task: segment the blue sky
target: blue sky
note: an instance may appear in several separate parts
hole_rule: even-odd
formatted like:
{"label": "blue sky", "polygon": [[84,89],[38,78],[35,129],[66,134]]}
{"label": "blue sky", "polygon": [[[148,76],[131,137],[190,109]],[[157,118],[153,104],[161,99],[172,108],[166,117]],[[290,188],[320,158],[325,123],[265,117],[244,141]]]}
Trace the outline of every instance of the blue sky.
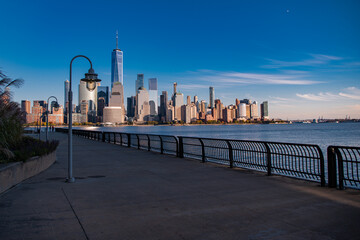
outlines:
{"label": "blue sky", "polygon": [[[0,69],[13,78],[22,78],[26,81],[22,88],[13,90],[15,101],[45,99],[54,94],[63,104],[64,94],[64,80],[69,78],[69,64],[72,57],[79,54],[87,55],[92,61],[94,68],[102,80],[102,85],[110,85],[111,52],[115,47],[115,31],[119,30],[119,46],[124,52],[124,80],[125,96],[134,95],[136,73],[145,73],[145,88],[149,77],[157,77],[159,92],[166,90],[172,94],[172,82],[177,81],[179,90],[186,95],[196,96],[209,102],[209,86],[214,86],[216,98],[220,98],[226,105],[234,103],[235,99],[250,98],[259,102],[267,100],[271,117],[289,119],[316,118],[320,116],[331,118],[350,116],[360,119],[360,1],[225,1],[52,1],[2,1],[0,19]],[[73,65],[73,85],[75,102],[77,98],[77,84],[89,67],[85,59],[77,59]]]}

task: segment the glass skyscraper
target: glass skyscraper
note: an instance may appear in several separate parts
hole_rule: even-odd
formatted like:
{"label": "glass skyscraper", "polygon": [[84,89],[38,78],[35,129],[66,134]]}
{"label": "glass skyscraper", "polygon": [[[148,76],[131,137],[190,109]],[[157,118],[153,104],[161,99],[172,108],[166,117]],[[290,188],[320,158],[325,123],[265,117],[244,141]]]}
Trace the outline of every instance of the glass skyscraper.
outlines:
{"label": "glass skyscraper", "polygon": [[144,74],[137,74],[136,87],[135,85],[136,90],[135,88],[135,93],[137,93],[139,88],[144,87]]}
{"label": "glass skyscraper", "polygon": [[210,108],[214,108],[215,106],[215,98],[214,87],[209,87],[210,101],[209,100],[210,104]]}
{"label": "glass skyscraper", "polygon": [[116,82],[120,82],[123,86],[123,52],[119,49],[118,48],[118,33],[116,33],[116,49],[114,49],[112,53],[111,66],[111,90],[113,86],[113,84]]}

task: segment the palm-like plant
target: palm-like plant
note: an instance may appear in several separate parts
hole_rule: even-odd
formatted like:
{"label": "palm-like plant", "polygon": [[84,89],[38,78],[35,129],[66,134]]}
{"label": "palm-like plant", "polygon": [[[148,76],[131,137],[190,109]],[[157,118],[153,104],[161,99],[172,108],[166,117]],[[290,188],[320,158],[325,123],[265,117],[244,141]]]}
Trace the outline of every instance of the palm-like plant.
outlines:
{"label": "palm-like plant", "polygon": [[20,87],[23,83],[23,79],[17,79],[13,80],[9,78],[4,74],[0,71],[0,163],[1,159],[6,160],[12,158],[14,155],[10,148],[13,145],[20,141],[22,137],[23,127],[22,128],[23,120],[23,114],[20,108],[18,103],[12,102],[10,98],[11,94],[8,87]]}

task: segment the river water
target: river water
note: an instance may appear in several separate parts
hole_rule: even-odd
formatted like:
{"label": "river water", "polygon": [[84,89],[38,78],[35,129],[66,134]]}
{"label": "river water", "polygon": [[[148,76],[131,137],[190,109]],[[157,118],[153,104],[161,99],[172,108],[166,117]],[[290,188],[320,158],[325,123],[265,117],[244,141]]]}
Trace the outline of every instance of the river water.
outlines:
{"label": "river water", "polygon": [[200,125],[178,126],[169,126],[165,125],[157,126],[131,126],[109,127],[74,127],[77,129],[82,129],[102,131],[150,134],[186,136],[225,139],[254,140],[293,143],[314,144],[319,145],[324,151],[329,145],[352,146],[360,146],[360,123],[321,123],[317,124],[264,124],[242,125]]}

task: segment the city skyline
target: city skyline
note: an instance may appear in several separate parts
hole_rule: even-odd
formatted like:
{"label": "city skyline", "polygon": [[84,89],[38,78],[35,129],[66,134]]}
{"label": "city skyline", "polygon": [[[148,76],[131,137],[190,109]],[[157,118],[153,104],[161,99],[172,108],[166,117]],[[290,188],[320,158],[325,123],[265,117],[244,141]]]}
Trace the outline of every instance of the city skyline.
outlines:
{"label": "city skyline", "polygon": [[[47,99],[51,94],[57,96],[60,102],[64,102],[63,85],[69,74],[68,64],[71,58],[78,54],[84,54],[92,60],[94,69],[103,81],[101,86],[111,86],[111,74],[110,53],[113,48],[115,31],[119,29],[119,47],[124,53],[124,98],[134,95],[136,77],[138,73],[144,73],[144,79],[157,78],[158,92],[167,91],[172,94],[172,83],[176,81],[184,96],[198,96],[199,100],[209,101],[209,86],[215,87],[216,96],[226,105],[234,104],[235,98],[269,102],[269,114],[271,118],[294,119],[316,118],[320,116],[327,118],[343,118],[349,116],[360,119],[360,70],[359,31],[360,19],[356,12],[360,9],[358,1],[350,1],[343,3],[339,1],[329,1],[325,4],[300,1],[291,2],[277,1],[271,4],[260,0],[260,4],[226,1],[222,4],[197,2],[190,6],[188,1],[181,4],[161,2],[149,4],[145,2],[118,5],[129,10],[116,21],[106,11],[113,11],[107,3],[103,3],[100,17],[90,21],[74,17],[67,20],[60,17],[52,8],[53,4],[32,4],[25,2],[19,3],[5,3],[8,11],[1,16],[0,25],[7,37],[0,40],[0,67],[9,77],[25,79],[25,85],[19,89],[12,89],[15,101]],[[88,69],[86,61],[79,60],[74,63],[73,90]],[[67,12],[71,17],[84,8],[82,4],[76,3]],[[136,21],[125,24],[126,18],[132,15],[137,10],[143,15]],[[19,10],[20,19],[15,22],[4,21],[14,11]],[[177,11],[172,17],[165,11],[176,7]],[[146,38],[135,38],[137,32],[145,33]],[[26,28],[27,24],[33,24],[36,29],[31,31]],[[92,3],[84,9],[97,8],[97,3]],[[33,17],[21,12],[34,10]],[[51,23],[53,27],[44,36],[45,30]],[[96,32],[92,37],[87,37],[89,30]],[[74,91],[74,103],[80,97]],[[69,3],[64,3],[60,8],[64,10]],[[43,18],[49,18],[49,23],[43,23]],[[155,17],[148,18],[151,11]],[[179,30],[183,30],[184,34],[180,35]],[[183,18],[181,14],[186,14],[187,18]],[[147,30],[151,26],[152,32]]]}

